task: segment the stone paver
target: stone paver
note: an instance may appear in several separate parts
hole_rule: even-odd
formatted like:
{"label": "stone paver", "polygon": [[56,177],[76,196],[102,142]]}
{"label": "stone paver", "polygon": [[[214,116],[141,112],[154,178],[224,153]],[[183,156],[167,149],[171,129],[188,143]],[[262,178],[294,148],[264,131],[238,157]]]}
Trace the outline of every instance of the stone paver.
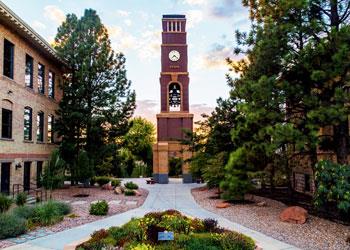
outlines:
{"label": "stone paver", "polygon": [[263,234],[227,220],[221,216],[208,211],[200,207],[195,201],[191,193],[191,189],[201,185],[195,184],[182,184],[177,180],[165,185],[156,184],[154,185],[145,185],[145,179],[132,179],[141,187],[149,190],[149,194],[146,200],[142,206],[132,210],[90,223],[53,234],[27,242],[27,243],[7,248],[9,250],[26,249],[36,249],[40,250],[47,249],[55,249],[60,250],[66,245],[72,242],[88,237],[93,231],[114,226],[119,226],[124,224],[134,217],[141,217],[145,214],[151,211],[160,211],[168,209],[176,209],[189,216],[201,218],[212,218],[217,219],[220,225],[229,229],[237,231],[252,237],[256,241],[258,245],[264,249],[275,250],[294,250],[299,249],[293,246],[274,239]]}
{"label": "stone paver", "polygon": [[109,201],[108,204],[111,205],[117,205],[121,204],[121,200],[111,200],[113,201]]}
{"label": "stone paver", "polygon": [[70,204],[74,205],[83,205],[87,203],[87,201],[75,201]]}
{"label": "stone paver", "polygon": [[126,201],[125,204],[129,206],[133,206],[137,205],[137,201]]}

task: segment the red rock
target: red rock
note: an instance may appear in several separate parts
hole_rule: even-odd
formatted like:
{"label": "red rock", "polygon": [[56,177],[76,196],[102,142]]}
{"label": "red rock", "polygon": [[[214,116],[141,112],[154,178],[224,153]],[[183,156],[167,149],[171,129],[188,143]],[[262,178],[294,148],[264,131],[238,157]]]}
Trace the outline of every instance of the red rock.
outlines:
{"label": "red rock", "polygon": [[286,222],[300,224],[304,224],[306,221],[308,216],[308,212],[304,208],[296,206],[291,206],[293,207],[289,207],[282,211],[282,212],[279,217],[281,221]]}
{"label": "red rock", "polygon": [[227,208],[231,206],[229,203],[225,202],[221,202],[221,203],[216,204],[216,208],[221,208],[219,209],[226,208]]}
{"label": "red rock", "polygon": [[112,187],[111,183],[108,183],[102,186],[103,191],[104,190],[113,190],[113,185]]}
{"label": "red rock", "polygon": [[137,190],[134,190],[135,195],[138,196],[142,196],[141,192]]}

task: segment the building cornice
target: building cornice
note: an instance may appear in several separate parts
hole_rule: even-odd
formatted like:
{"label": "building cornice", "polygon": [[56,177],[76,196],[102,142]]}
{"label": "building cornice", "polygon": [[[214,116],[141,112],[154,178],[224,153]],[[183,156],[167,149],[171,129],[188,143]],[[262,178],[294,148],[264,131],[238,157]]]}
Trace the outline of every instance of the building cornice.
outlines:
{"label": "building cornice", "polygon": [[0,0],[0,17],[1,19],[5,19],[8,23],[16,27],[18,33],[36,45],[44,52],[56,60],[63,64],[66,64],[58,55],[56,52],[45,39],[41,36],[35,31],[24,21]]}

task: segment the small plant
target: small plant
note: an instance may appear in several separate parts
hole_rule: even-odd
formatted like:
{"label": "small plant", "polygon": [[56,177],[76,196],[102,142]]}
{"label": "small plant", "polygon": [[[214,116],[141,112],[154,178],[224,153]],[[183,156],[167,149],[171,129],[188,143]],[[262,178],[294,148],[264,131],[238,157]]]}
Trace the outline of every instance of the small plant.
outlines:
{"label": "small plant", "polygon": [[11,237],[15,237],[26,232],[26,223],[25,219],[17,217],[15,215],[5,213],[7,214],[0,214],[0,239],[5,239]]}
{"label": "small plant", "polygon": [[67,204],[55,201],[50,201],[46,203],[44,203],[35,207],[33,218],[32,218],[34,223],[35,222],[45,226],[54,224],[62,220],[64,215],[69,213],[71,209],[70,208]]}
{"label": "small plant", "polygon": [[114,187],[120,186],[121,182],[119,179],[114,179],[112,180],[111,181],[111,185]]}
{"label": "small plant", "polygon": [[0,213],[3,213],[7,211],[10,207],[13,202],[13,200],[9,197],[5,195],[0,193]]}
{"label": "small plant", "polygon": [[100,216],[107,215],[109,208],[108,203],[104,200],[100,201],[99,201],[90,205],[90,209],[89,211],[91,215],[95,215]]}
{"label": "small plant", "polygon": [[130,189],[125,189],[124,193],[126,197],[127,196],[135,196],[136,194],[134,190]]}
{"label": "small plant", "polygon": [[35,208],[32,206],[26,205],[28,206],[21,206],[14,208],[11,212],[14,216],[25,219],[29,219],[33,217]]}
{"label": "small plant", "polygon": [[254,250],[255,248],[255,242],[250,238],[242,234],[235,232],[228,232],[226,233],[221,235],[220,240],[220,244],[223,250],[224,249],[231,250],[239,249]]}
{"label": "small plant", "polygon": [[97,176],[99,177],[95,177],[96,181],[100,187],[104,185],[109,183],[111,180],[111,178],[107,176]]}
{"label": "small plant", "polygon": [[216,231],[218,224],[217,220],[209,218],[203,220],[204,230],[208,232],[212,232]]}
{"label": "small plant", "polygon": [[16,197],[16,201],[15,202],[17,206],[23,206],[26,202],[28,195],[26,193],[22,192],[23,193],[19,193]]}
{"label": "small plant", "polygon": [[132,182],[128,182],[123,185],[128,189],[134,189],[132,190],[138,189],[138,185]]}

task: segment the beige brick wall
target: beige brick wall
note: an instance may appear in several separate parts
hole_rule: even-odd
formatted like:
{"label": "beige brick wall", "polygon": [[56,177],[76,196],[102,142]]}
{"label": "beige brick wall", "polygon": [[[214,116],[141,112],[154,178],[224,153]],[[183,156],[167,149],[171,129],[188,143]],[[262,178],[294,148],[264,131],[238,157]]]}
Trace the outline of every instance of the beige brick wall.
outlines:
{"label": "beige brick wall", "polygon": [[[1,124],[1,108],[8,108],[12,106],[12,140],[0,139],[0,162],[12,162],[10,171],[11,175],[10,189],[14,183],[23,183],[23,161],[32,161],[31,170],[31,180],[36,183],[36,161],[47,160],[48,156],[57,145],[53,144],[47,142],[47,133],[48,115],[53,115],[57,117],[55,111],[58,107],[58,102],[63,96],[58,84],[62,81],[62,75],[61,66],[44,55],[30,43],[11,31],[6,27],[0,24],[0,120]],[[14,80],[3,76],[3,59],[4,39],[8,40],[14,44]],[[24,125],[23,116],[26,105],[32,108],[32,142],[25,142],[23,129]],[[33,89],[25,87],[24,76],[25,78],[25,60],[26,54],[30,55],[33,59]],[[37,124],[37,113],[40,111],[44,112],[44,142],[37,142],[36,138]],[[45,66],[45,94],[39,94],[37,80],[39,62]],[[55,99],[48,98],[48,77],[49,71],[55,72]],[[21,162],[22,168],[15,169],[15,165]],[[1,125],[0,127],[0,136],[1,134]]]}

